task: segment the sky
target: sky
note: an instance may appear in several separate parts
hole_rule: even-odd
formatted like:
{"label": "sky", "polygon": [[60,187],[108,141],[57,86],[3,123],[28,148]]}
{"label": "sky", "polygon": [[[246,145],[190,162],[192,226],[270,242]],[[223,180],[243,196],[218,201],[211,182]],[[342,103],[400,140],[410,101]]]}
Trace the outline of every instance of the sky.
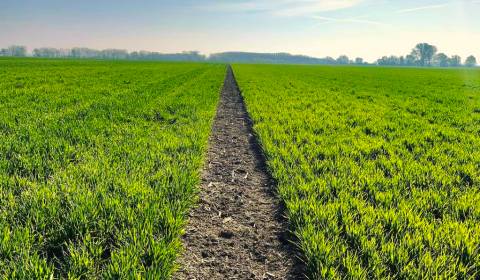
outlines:
{"label": "sky", "polygon": [[286,52],[320,57],[346,55],[352,58],[361,57],[370,62],[384,55],[406,55],[418,42],[427,42],[437,46],[438,50],[449,55],[457,54],[464,58],[472,54],[480,59],[480,0],[291,0],[114,0],[0,0],[0,48],[13,44],[27,45],[30,50],[37,47],[55,47],[59,48],[86,47],[99,49],[112,48],[166,52],[197,51],[206,54],[225,51]]}

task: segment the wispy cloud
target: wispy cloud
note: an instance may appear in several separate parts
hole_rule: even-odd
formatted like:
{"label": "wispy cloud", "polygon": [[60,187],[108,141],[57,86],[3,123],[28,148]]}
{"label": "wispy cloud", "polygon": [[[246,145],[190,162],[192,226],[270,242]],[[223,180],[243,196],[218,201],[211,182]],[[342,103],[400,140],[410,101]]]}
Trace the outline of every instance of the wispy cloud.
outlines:
{"label": "wispy cloud", "polygon": [[266,12],[276,16],[284,16],[288,17],[297,16],[306,16],[324,12],[350,8],[360,4],[365,0],[241,0],[236,2],[224,3],[219,3],[205,7],[210,10],[229,12]]}
{"label": "wispy cloud", "polygon": [[312,16],[312,18],[319,20],[325,23],[354,23],[365,24],[381,26],[387,26],[389,25],[381,22],[366,19],[358,18],[360,17],[354,18],[335,18],[320,16]]}
{"label": "wispy cloud", "polygon": [[395,12],[397,13],[408,13],[420,11],[426,10],[430,10],[444,8],[448,6],[450,4],[448,3],[444,3],[442,4],[430,5],[426,6],[422,6],[405,9],[402,9]]}

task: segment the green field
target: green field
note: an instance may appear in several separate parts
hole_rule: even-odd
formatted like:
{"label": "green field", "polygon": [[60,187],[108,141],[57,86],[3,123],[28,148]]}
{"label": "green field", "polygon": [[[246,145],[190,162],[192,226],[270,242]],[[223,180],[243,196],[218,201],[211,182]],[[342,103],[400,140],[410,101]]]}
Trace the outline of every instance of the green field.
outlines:
{"label": "green field", "polygon": [[480,275],[480,71],[455,69],[414,69],[402,68],[281,66],[235,65],[234,70],[268,161],[269,170],[278,183],[279,192],[287,207],[289,219],[307,263],[309,276],[313,279],[321,278],[374,279],[422,279],[426,278],[461,279],[478,279]]}
{"label": "green field", "polygon": [[[295,233],[310,279],[408,279],[437,278],[478,279],[480,275],[480,69],[426,69],[404,68],[245,65],[233,65],[236,76],[268,163],[269,170],[277,183],[279,193],[285,204],[291,228]],[[210,64],[109,61],[20,59],[0,58],[0,279],[169,279],[175,268],[175,261],[181,250],[180,238],[186,222],[185,218],[193,203],[210,131],[225,73],[225,65]]]}
{"label": "green field", "polygon": [[0,279],[91,279],[100,278],[115,279],[136,278],[165,279],[172,273],[174,260],[181,246],[179,236],[185,223],[184,218],[192,202],[195,185],[198,181],[208,137],[225,71],[224,65],[58,60],[0,59]]}

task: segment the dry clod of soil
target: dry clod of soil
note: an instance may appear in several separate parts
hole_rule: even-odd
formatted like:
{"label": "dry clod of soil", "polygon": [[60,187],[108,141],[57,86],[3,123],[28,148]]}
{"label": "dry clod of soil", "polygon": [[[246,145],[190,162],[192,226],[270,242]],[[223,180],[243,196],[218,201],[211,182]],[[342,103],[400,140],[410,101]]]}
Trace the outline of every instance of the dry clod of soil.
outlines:
{"label": "dry clod of soil", "polygon": [[244,103],[233,74],[232,68],[228,67],[226,76],[209,143],[207,158],[208,163],[203,170],[199,204],[190,214],[189,222],[183,239],[185,251],[179,262],[180,270],[175,274],[174,279],[216,280],[221,279],[259,279],[263,280],[280,279],[301,279],[300,274],[301,269],[292,250],[292,245],[287,241],[285,220],[281,218],[280,203],[273,193],[275,187],[265,168],[265,162],[253,133],[251,121],[246,111]]}

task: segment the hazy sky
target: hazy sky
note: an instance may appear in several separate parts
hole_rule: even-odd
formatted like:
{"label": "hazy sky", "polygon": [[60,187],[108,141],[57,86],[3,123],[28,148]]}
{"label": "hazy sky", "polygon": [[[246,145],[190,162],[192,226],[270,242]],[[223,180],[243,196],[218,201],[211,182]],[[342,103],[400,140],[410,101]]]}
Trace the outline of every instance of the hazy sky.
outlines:
{"label": "hazy sky", "polygon": [[30,48],[51,46],[67,48],[77,46],[96,48],[115,48],[169,52],[196,50],[206,53],[225,51],[285,52],[323,57],[345,54],[353,58],[359,56],[371,61],[383,55],[399,55],[408,53],[417,42],[429,42],[448,54],[459,54],[464,58],[472,53],[480,59],[480,0],[394,0],[233,0],[229,1],[209,0],[56,0],[0,0],[0,47],[12,44],[23,44]]}

